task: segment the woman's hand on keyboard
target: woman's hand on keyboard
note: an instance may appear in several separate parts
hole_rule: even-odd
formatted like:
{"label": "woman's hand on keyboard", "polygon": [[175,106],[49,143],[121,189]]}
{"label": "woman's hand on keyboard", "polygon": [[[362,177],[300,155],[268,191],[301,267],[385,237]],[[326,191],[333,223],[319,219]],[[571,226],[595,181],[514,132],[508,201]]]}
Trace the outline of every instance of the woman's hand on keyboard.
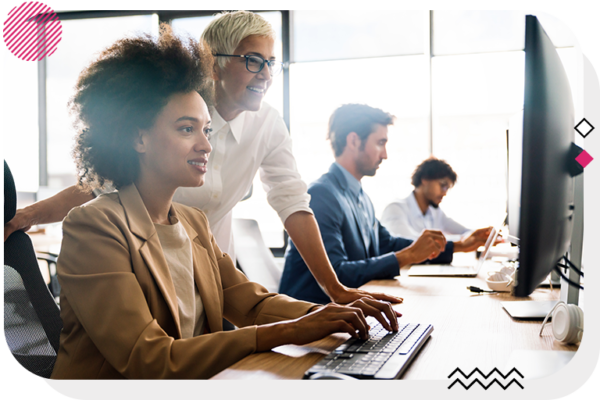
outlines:
{"label": "woman's hand on keyboard", "polygon": [[[256,337],[257,342],[256,351],[265,351],[284,344],[290,344],[303,345],[323,338],[331,334],[340,332],[349,334],[353,337],[365,340],[369,338],[368,325],[364,315],[369,315],[375,318],[388,330],[398,330],[398,325],[395,312],[392,308],[390,303],[371,299],[364,298],[344,306],[333,303],[323,306],[299,318],[293,320],[258,326]],[[386,317],[391,323],[387,322]]]}
{"label": "woman's hand on keyboard", "polygon": [[[301,345],[315,341],[337,332],[349,333],[352,337],[364,339],[368,338],[368,325],[363,312],[359,307],[342,306],[334,303],[330,303],[304,316],[294,320],[273,324],[273,326],[281,325],[281,339],[286,343]],[[259,331],[263,326],[258,327]]]}
{"label": "woman's hand on keyboard", "polygon": [[383,327],[389,331],[398,331],[398,324],[397,317],[402,315],[394,310],[389,302],[375,300],[367,298],[364,298],[353,302],[348,305],[353,307],[360,308],[366,316],[371,316],[377,319],[381,323]]}

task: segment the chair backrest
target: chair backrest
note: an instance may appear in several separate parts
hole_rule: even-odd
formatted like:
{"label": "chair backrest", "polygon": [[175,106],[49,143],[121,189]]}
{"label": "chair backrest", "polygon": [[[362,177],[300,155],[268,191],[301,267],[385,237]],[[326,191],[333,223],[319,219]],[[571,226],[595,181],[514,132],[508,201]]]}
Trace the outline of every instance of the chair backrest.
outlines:
{"label": "chair backrest", "polygon": [[11,172],[5,160],[4,163],[4,223],[9,222],[14,216],[16,212],[16,190],[14,180]]}
{"label": "chair backrest", "polygon": [[264,242],[257,221],[250,219],[233,219],[233,232],[235,247],[236,258],[242,270],[251,281],[261,284],[271,292],[278,292],[279,284],[281,279],[282,271],[275,261],[273,255]]}
{"label": "chair backrest", "polygon": [[[62,321],[60,317],[60,311],[51,294],[41,274],[32,243],[28,235],[21,231],[15,231],[4,243],[4,329],[7,342],[11,352],[18,362],[31,372],[42,377],[49,378],[55,362],[59,346],[59,338],[62,327]],[[5,161],[4,163],[5,173],[5,219],[6,223],[15,215],[16,203],[16,192],[12,175]]]}

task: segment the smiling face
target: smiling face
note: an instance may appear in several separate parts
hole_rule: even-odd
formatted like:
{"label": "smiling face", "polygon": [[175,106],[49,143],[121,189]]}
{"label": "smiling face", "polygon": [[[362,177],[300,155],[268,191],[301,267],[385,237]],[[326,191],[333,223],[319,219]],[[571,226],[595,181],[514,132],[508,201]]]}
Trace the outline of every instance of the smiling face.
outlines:
{"label": "smiling face", "polygon": [[380,124],[375,124],[375,127],[373,131],[361,145],[359,149],[355,160],[357,173],[363,176],[374,176],[382,161],[387,158],[386,146],[388,139],[388,127]]}
{"label": "smiling face", "polygon": [[149,130],[140,130],[135,146],[140,158],[140,177],[149,178],[153,183],[171,188],[184,187],[195,187],[203,185],[209,155],[212,149],[208,139],[210,132],[210,117],[206,104],[200,95],[196,91],[188,93],[172,95],[167,104],[157,116],[154,124]]}
{"label": "smiling face", "polygon": [[[246,69],[246,58],[230,57],[224,69],[220,69],[215,63],[215,85],[217,102],[216,107],[222,117],[228,121],[244,111],[258,111],[265,95],[272,82],[269,68],[265,65],[259,73],[253,73]],[[257,55],[266,60],[274,60],[274,39],[266,36],[251,35],[243,39],[234,51],[233,55]]]}

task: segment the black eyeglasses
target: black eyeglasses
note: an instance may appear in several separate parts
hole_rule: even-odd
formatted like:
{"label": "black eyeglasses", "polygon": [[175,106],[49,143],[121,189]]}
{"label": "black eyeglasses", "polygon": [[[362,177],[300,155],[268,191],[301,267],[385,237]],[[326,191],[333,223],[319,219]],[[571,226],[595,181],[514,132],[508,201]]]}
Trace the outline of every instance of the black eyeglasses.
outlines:
{"label": "black eyeglasses", "polygon": [[271,77],[275,77],[282,71],[283,67],[283,63],[279,61],[273,60],[266,60],[260,56],[252,55],[233,55],[221,54],[217,53],[214,57],[231,57],[246,58],[246,67],[248,71],[253,73],[257,73],[261,72],[265,64],[269,65],[268,66]]}

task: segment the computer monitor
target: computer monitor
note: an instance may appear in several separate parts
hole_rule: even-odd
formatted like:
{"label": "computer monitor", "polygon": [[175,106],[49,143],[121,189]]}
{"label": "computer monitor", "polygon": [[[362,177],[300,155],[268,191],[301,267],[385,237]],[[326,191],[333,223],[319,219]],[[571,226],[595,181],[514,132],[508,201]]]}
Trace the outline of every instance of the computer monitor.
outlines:
{"label": "computer monitor", "polygon": [[509,235],[519,238],[519,266],[514,294],[519,297],[528,296],[545,279],[568,249],[573,229],[574,201],[574,183],[567,167],[569,150],[574,138],[574,111],[571,91],[566,73],[555,48],[536,17],[528,15],[526,19],[525,52],[525,85],[522,129],[511,128],[509,140]]}

